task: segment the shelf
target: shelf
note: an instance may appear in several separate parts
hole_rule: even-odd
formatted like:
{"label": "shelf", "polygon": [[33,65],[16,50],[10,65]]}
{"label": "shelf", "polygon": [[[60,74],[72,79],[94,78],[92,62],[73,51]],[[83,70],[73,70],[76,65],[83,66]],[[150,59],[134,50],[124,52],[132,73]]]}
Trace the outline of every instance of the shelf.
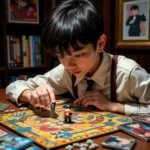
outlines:
{"label": "shelf", "polygon": [[26,34],[33,35],[40,35],[41,33],[42,25],[40,24],[21,24],[11,23],[7,23],[6,27],[7,25],[7,34],[10,35],[12,34],[17,35],[15,34],[24,35],[28,35]]}
{"label": "shelf", "polygon": [[35,69],[33,70],[40,69],[46,69],[46,66],[44,64],[43,66],[33,67],[18,67],[12,68],[8,68],[9,71],[14,71],[17,70],[15,71],[22,70],[31,70]]}

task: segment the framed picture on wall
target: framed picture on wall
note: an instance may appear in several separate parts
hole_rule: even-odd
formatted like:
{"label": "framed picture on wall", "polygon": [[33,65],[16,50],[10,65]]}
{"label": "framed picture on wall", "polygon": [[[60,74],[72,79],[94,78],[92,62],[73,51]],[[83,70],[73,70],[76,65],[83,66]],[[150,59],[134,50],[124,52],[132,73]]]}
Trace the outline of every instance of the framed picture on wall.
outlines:
{"label": "framed picture on wall", "polygon": [[37,0],[7,0],[7,10],[8,22],[11,23],[21,23],[25,24],[23,23],[30,24],[38,24],[39,22],[39,1]]}
{"label": "framed picture on wall", "polygon": [[123,48],[130,49],[136,47],[136,49],[139,48],[143,48],[145,49],[149,47],[150,45],[150,1],[148,0],[118,0],[120,1],[116,1],[116,13],[115,17],[116,21],[116,36],[116,48]]}

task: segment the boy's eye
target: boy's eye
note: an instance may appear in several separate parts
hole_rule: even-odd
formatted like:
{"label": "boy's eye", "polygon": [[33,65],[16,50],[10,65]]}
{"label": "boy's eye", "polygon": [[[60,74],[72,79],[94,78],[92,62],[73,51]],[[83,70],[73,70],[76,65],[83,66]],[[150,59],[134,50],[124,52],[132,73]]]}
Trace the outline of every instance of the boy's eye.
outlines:
{"label": "boy's eye", "polygon": [[82,54],[77,54],[73,56],[75,57],[80,57],[84,55],[84,53],[80,53]]}

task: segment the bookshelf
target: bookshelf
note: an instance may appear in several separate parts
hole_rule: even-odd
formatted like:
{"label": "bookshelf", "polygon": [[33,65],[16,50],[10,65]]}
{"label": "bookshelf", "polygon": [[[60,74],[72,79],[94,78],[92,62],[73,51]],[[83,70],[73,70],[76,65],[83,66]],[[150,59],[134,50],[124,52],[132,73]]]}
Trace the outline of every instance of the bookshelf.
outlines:
{"label": "bookshelf", "polygon": [[[42,74],[46,72],[52,68],[53,64],[53,58],[46,52],[41,48],[41,64],[32,66],[31,65],[24,67],[24,65],[17,66],[15,65],[12,67],[9,66],[8,47],[10,48],[10,46],[8,44],[7,36],[10,35],[14,35],[21,38],[23,35],[28,36],[34,35],[35,36],[40,36],[41,34],[42,24],[44,20],[44,19],[47,15],[47,14],[51,12],[52,5],[51,0],[39,0],[39,23],[37,24],[17,23],[10,23],[6,20],[8,20],[7,15],[7,0],[1,0],[0,3],[0,39],[1,37],[0,44],[0,88],[5,88],[10,82],[12,76],[16,76],[28,75],[29,77],[33,75],[40,74]],[[12,52],[11,48],[9,51],[10,52]],[[17,47],[12,47],[14,48],[13,50]],[[20,43],[21,45],[23,44],[21,43]]]}

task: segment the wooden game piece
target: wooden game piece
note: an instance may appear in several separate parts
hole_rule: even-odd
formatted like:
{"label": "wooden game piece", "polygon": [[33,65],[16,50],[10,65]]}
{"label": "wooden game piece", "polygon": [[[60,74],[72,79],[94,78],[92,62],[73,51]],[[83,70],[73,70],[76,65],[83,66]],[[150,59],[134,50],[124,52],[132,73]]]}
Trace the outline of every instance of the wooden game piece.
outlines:
{"label": "wooden game piece", "polygon": [[71,145],[67,145],[65,148],[65,150],[72,150],[73,148],[73,146]]}

